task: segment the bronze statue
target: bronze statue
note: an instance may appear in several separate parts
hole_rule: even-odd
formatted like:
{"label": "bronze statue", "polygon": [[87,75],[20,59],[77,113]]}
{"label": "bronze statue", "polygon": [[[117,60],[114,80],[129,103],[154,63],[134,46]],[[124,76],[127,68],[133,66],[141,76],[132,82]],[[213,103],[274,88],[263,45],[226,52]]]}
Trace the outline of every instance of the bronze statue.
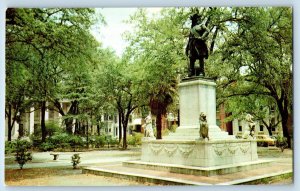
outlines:
{"label": "bronze statue", "polygon": [[206,137],[209,141],[208,128],[208,126],[206,116],[202,111],[199,117],[200,123],[200,131],[199,129],[200,139],[206,140],[205,139]]}
{"label": "bronze statue", "polygon": [[[191,29],[189,36],[189,40],[186,49],[186,54],[189,58],[189,68],[188,75],[189,77],[196,76],[205,76],[204,67],[204,59],[208,59],[208,49],[206,43],[209,33],[209,31],[205,24],[200,23],[200,16],[197,14],[193,14],[190,18],[192,22]],[[195,69],[195,64],[196,60],[199,60],[200,67],[199,71]]]}

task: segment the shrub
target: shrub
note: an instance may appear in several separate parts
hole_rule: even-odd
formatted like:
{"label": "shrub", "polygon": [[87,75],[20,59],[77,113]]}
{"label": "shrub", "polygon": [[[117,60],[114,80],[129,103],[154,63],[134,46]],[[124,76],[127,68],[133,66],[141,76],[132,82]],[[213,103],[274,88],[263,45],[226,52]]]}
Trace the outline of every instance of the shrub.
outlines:
{"label": "shrub", "polygon": [[283,153],[284,149],[288,147],[287,138],[282,136],[277,136],[276,139],[276,147],[279,147]]}
{"label": "shrub", "polygon": [[[60,127],[58,122],[57,121],[53,121],[49,120],[51,121],[46,121],[45,124],[46,132],[46,136],[50,137],[54,135],[55,134],[59,134],[63,132],[63,129]],[[41,137],[42,136],[42,132],[41,127],[39,124],[35,129],[33,135],[37,137]]]}
{"label": "shrub", "polygon": [[90,145],[92,148],[95,147],[95,137],[91,136],[90,136],[88,140],[86,139],[85,143],[89,149]]}
{"label": "shrub", "polygon": [[136,140],[136,144],[139,145],[143,144],[142,143],[142,139],[143,135],[142,133],[135,133],[134,136]]}
{"label": "shrub", "polygon": [[69,137],[71,136],[65,133],[55,133],[53,136],[48,138],[47,141],[53,144],[55,148],[57,148],[62,147],[62,148],[67,146],[68,144],[69,146]]}
{"label": "shrub", "polygon": [[42,143],[41,136],[38,136],[34,134],[30,135],[29,137],[32,143],[33,147],[38,148]]}
{"label": "shrub", "polygon": [[169,127],[170,132],[175,132],[178,126],[177,124],[172,124],[170,128]]}
{"label": "shrub", "polygon": [[105,136],[101,135],[102,136],[96,136],[95,139],[95,147],[97,148],[104,147],[104,146],[106,142]]}
{"label": "shrub", "polygon": [[141,133],[133,133],[133,134],[128,136],[127,140],[127,144],[130,145],[134,146],[141,145],[142,141],[143,134]]}
{"label": "shrub", "polygon": [[72,162],[71,162],[73,166],[73,169],[76,169],[78,164],[81,162],[80,159],[80,158],[79,154],[74,154],[71,158]]}
{"label": "shrub", "polygon": [[162,134],[162,136],[166,136],[169,135],[170,131],[168,128],[164,128],[166,129],[163,129]]}
{"label": "shrub", "polygon": [[72,135],[70,135],[68,139],[68,142],[73,149],[74,153],[75,152],[77,147],[81,147],[84,146],[84,142],[80,136]]}
{"label": "shrub", "polygon": [[54,134],[58,134],[63,132],[63,129],[60,127],[58,122],[57,121],[53,121],[49,120],[51,121],[46,121],[46,135],[50,137],[54,135]]}
{"label": "shrub", "polygon": [[110,142],[109,144],[112,146],[114,146],[118,145],[118,139],[116,138],[112,138],[111,137]]}
{"label": "shrub", "polygon": [[15,150],[15,142],[13,141],[6,141],[5,144],[5,154],[9,154],[15,152],[16,148]]}
{"label": "shrub", "polygon": [[54,145],[50,142],[45,142],[43,143],[39,146],[39,147],[40,150],[45,151],[52,151],[55,147],[56,149],[55,145]]}
{"label": "shrub", "polygon": [[32,160],[32,156],[30,152],[27,151],[32,147],[32,144],[29,142],[25,140],[17,140],[15,143],[16,152],[15,157],[15,159],[18,163],[20,167],[20,169],[23,169],[23,165],[26,164],[27,161]]}
{"label": "shrub", "polygon": [[127,135],[127,144],[130,145],[135,146],[136,142],[135,144],[135,139],[133,135],[129,135],[128,137]]}
{"label": "shrub", "polygon": [[112,137],[111,135],[104,136],[105,138],[105,143],[106,143],[108,148],[112,146],[116,146],[118,144],[118,140],[117,139]]}
{"label": "shrub", "polygon": [[33,135],[36,137],[41,137],[42,135],[41,125],[39,124],[35,124],[34,129]]}

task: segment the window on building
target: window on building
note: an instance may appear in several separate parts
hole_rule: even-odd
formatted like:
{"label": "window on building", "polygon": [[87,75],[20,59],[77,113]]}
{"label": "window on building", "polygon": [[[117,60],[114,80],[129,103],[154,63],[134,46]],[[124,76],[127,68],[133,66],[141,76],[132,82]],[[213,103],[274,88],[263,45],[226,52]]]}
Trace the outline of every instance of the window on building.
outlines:
{"label": "window on building", "polygon": [[243,126],[239,125],[239,131],[242,131],[242,127]]}
{"label": "window on building", "polygon": [[273,131],[277,130],[275,128],[275,117],[272,117],[270,121],[270,125],[272,126],[272,131]]}
{"label": "window on building", "polygon": [[40,110],[35,110],[34,113],[34,119],[35,121],[39,121],[40,119]]}
{"label": "window on building", "polygon": [[118,115],[114,115],[114,123],[117,123]]}
{"label": "window on building", "polygon": [[260,131],[264,131],[264,126],[262,125],[260,125]]}
{"label": "window on building", "polygon": [[108,114],[105,113],[104,116],[104,120],[107,121],[108,119]]}

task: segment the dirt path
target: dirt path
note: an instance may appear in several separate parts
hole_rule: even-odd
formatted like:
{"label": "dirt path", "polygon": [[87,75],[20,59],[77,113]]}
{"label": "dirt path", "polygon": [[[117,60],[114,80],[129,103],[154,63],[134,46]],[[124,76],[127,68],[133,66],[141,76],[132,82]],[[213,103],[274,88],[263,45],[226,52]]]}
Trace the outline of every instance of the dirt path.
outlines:
{"label": "dirt path", "polygon": [[132,185],[136,186],[140,186],[151,185],[149,184],[145,184],[132,181],[124,180],[120,181],[120,179],[108,177],[92,175],[90,174],[81,174],[81,169],[74,170],[69,168],[41,168],[37,169],[25,169],[21,170],[15,169],[8,169],[5,171],[6,173],[5,181],[6,185],[11,186],[128,186]]}
{"label": "dirt path", "polygon": [[111,178],[100,176],[85,174],[77,174],[77,175],[55,176],[50,176],[45,178],[41,178],[25,179],[18,181],[7,181],[6,184],[10,186],[144,186],[148,184],[137,183],[139,182],[137,182],[124,180],[120,181],[119,179],[115,178]]}
{"label": "dirt path", "polygon": [[[139,186],[152,185],[154,184],[143,183],[110,177],[98,176],[90,174],[82,174],[81,169],[73,170],[70,161],[70,153],[68,156],[62,155],[58,161],[53,161],[49,154],[50,153],[35,153],[35,157],[37,163],[28,163],[23,170],[19,170],[17,164],[13,161],[8,161],[13,159],[13,157],[6,157],[5,183],[9,186]],[[134,159],[139,156],[137,151],[119,152],[107,152],[90,152],[82,153],[83,162],[79,165],[82,167],[91,164],[95,165],[105,163],[109,161],[115,163],[116,161]],[[293,154],[292,150],[286,150],[282,153],[275,148],[272,149],[268,148],[258,148],[258,154],[260,158],[273,158],[280,159],[279,163],[284,163],[291,164],[293,161]],[[280,179],[259,183],[262,184],[292,184],[293,177]],[[6,168],[10,166],[17,166],[14,168]]]}

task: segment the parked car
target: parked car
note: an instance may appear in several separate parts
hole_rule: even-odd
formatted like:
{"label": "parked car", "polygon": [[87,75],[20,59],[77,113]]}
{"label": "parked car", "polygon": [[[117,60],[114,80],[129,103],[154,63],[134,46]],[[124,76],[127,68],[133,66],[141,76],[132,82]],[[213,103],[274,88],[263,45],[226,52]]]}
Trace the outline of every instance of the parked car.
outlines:
{"label": "parked car", "polygon": [[259,146],[275,146],[276,142],[276,140],[272,139],[270,136],[266,135],[258,135],[254,136],[256,137],[258,147]]}
{"label": "parked car", "polygon": [[277,136],[272,135],[272,136],[269,137],[272,139],[276,142],[277,140]]}

